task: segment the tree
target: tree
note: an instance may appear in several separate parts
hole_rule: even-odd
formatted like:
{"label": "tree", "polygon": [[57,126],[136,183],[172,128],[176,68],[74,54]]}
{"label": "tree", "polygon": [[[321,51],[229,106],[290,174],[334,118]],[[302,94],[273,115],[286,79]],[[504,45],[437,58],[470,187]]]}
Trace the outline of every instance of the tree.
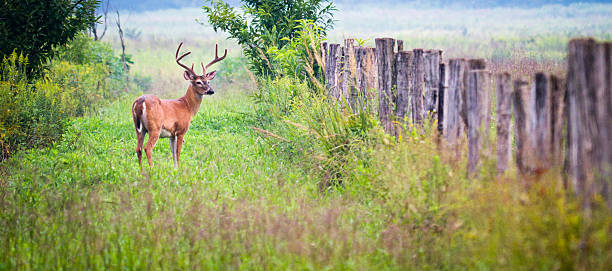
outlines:
{"label": "tree", "polygon": [[28,75],[35,75],[40,74],[40,67],[47,59],[53,55],[53,47],[65,44],[78,33],[85,30],[98,19],[95,15],[94,11],[99,4],[99,0],[2,0],[0,7],[0,54],[4,56],[9,55],[14,51],[27,55],[29,60]]}
{"label": "tree", "polygon": [[245,54],[249,60],[253,71],[260,75],[272,75],[272,68],[267,51],[272,46],[281,49],[286,45],[298,34],[300,21],[309,21],[314,23],[323,36],[327,30],[332,29],[334,5],[330,0],[286,0],[282,1],[272,0],[242,0],[243,5],[241,12],[222,0],[208,0],[203,9],[215,31],[220,30],[226,32],[241,45]]}

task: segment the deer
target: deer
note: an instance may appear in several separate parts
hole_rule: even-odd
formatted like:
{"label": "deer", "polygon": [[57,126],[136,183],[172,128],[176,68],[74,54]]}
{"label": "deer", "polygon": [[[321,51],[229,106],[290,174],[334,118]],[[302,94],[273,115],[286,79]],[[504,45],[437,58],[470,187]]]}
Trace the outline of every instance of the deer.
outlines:
{"label": "deer", "polygon": [[178,57],[183,41],[179,45],[175,54],[175,60],[178,65],[184,69],[183,78],[190,82],[185,95],[177,99],[164,100],[152,95],[143,95],[137,98],[132,105],[132,114],[137,136],[137,144],[136,151],[140,168],[142,169],[142,150],[145,136],[148,132],[149,138],[144,148],[150,168],[153,168],[152,155],[153,149],[160,138],[169,138],[171,151],[175,169],[179,167],[180,156],[181,148],[184,142],[184,137],[189,128],[192,119],[198,111],[204,95],[213,95],[215,92],[208,82],[214,79],[217,72],[216,70],[207,73],[208,68],[214,64],[224,59],[227,55],[227,49],[222,57],[218,57],[218,43],[215,47],[215,58],[205,66],[201,61],[203,74],[199,75],[193,70],[194,66],[192,63],[191,68],[180,62],[185,57],[192,53],[187,52]]}

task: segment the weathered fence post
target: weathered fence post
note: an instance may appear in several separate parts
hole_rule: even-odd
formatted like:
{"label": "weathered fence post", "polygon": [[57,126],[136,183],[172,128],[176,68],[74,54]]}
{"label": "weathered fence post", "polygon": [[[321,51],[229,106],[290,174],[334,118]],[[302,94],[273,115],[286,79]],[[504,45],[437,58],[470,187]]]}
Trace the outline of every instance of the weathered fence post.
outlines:
{"label": "weathered fence post", "polygon": [[412,123],[416,125],[422,124],[423,119],[425,114],[423,102],[423,93],[425,80],[423,49],[413,49],[412,60],[410,79],[411,80],[410,87],[411,85],[410,97],[410,114],[412,118]]}
{"label": "weathered fence post", "polygon": [[355,101],[356,103],[353,108],[360,110],[366,110],[368,102],[366,74],[365,69],[365,54],[366,50],[362,47],[354,47],[355,67],[355,79],[356,97]]}
{"label": "weathered fence post", "polygon": [[496,96],[497,104],[496,102],[497,114],[497,169],[498,175],[503,174],[507,168],[512,155],[511,129],[510,129],[512,114],[511,108],[512,96],[512,89],[510,75],[506,72],[501,74],[497,74],[496,79]]}
{"label": "weathered fence post", "polygon": [[341,46],[338,49],[338,53],[336,57],[336,65],[337,83],[337,87],[334,98],[337,103],[343,106],[345,106],[344,102],[346,101],[346,94],[345,96],[346,90],[345,69],[346,65],[345,58],[345,47]]}
{"label": "weathered fence post", "polygon": [[403,41],[401,40],[396,40],[397,45],[397,49],[396,52],[404,51],[403,46]]}
{"label": "weathered fence post", "polygon": [[552,127],[551,138],[552,150],[551,148],[552,163],[556,166],[560,166],[563,160],[562,153],[563,146],[562,145],[564,133],[565,115],[565,106],[566,87],[564,82],[560,79],[554,76],[551,76],[551,123]]}
{"label": "weathered fence post", "polygon": [[424,59],[424,82],[425,80],[424,89],[424,111],[427,116],[432,120],[436,120],[438,93],[439,93],[440,77],[440,66],[442,51],[440,50],[428,50],[423,53]]}
{"label": "weathered fence post", "polygon": [[610,182],[612,178],[612,116],[612,91],[610,87],[610,49],[609,45],[598,43],[591,39],[576,39],[569,42],[567,85],[568,96],[567,105],[568,114],[567,167],[569,185],[573,188],[576,194],[583,199],[583,205],[585,209],[590,210],[591,200],[594,193],[601,193],[605,200],[610,204]]}
{"label": "weathered fence post", "polygon": [[448,87],[444,92],[444,98],[443,110],[444,114],[443,129],[443,134],[446,142],[452,147],[456,146],[461,137],[464,130],[464,124],[460,114],[463,107],[464,99],[464,79],[466,70],[466,61],[463,59],[450,59],[448,64],[449,76]]}
{"label": "weathered fence post", "polygon": [[[377,59],[376,48],[366,48],[365,65],[364,64],[365,69],[365,73],[367,74],[366,78],[368,90],[378,90],[378,64]],[[372,96],[373,100],[377,94],[375,92]]]}
{"label": "weathered fence post", "polygon": [[413,52],[409,51],[401,51],[397,53],[396,61],[397,75],[397,90],[396,115],[398,120],[403,121],[406,119],[411,119],[410,111],[411,83],[412,83],[410,78],[412,69],[413,59]]}
{"label": "weathered fence post", "polygon": [[326,63],[325,68],[325,72],[328,92],[328,96],[335,98],[337,90],[338,84],[337,63],[340,44],[329,44],[329,47],[327,48],[325,62]]}
{"label": "weathered fence post", "polygon": [[468,65],[470,70],[481,70],[486,69],[486,60],[484,59],[469,59],[468,61]]}
{"label": "weathered fence post", "polygon": [[552,145],[552,130],[551,97],[552,93],[551,84],[551,78],[543,73],[540,72],[535,74],[534,80],[535,86],[535,106],[534,110],[535,114],[535,121],[534,130],[532,134],[533,138],[534,146],[535,170],[540,172],[548,170],[552,165],[551,159]]}
{"label": "weathered fence post", "polygon": [[516,153],[516,163],[520,173],[525,174],[530,173],[532,166],[531,162],[532,148],[533,145],[531,141],[532,137],[530,136],[532,128],[530,121],[533,117],[533,109],[531,101],[530,102],[531,96],[528,82],[520,80],[514,80],[514,89],[513,102],[516,136],[516,144],[517,148]]}
{"label": "weathered fence post", "polygon": [[344,64],[343,67],[343,97],[346,103],[348,108],[352,108],[355,112],[358,108],[355,106],[357,95],[355,88],[355,81],[354,79],[356,67],[355,65],[354,44],[354,39],[345,39],[345,47],[343,47]]}
{"label": "weathered fence post", "polygon": [[467,168],[468,176],[475,176],[478,169],[480,157],[480,152],[488,137],[490,118],[490,72],[483,70],[468,71],[468,76],[466,92],[467,125],[468,143],[468,163]]}
{"label": "weathered fence post", "polygon": [[326,63],[328,51],[329,51],[329,44],[326,42],[322,42],[321,45],[321,58],[323,67],[322,67],[325,78],[326,82],[327,80],[326,68],[325,68],[327,63]]}
{"label": "weathered fence post", "polygon": [[605,146],[602,152],[601,170],[602,178],[602,196],[607,202],[609,208],[612,208],[612,116],[612,91],[612,42],[606,42],[601,45],[603,50],[605,71],[604,70],[605,85],[604,96],[601,102],[603,107],[600,112],[600,120],[604,121],[605,132],[601,134],[602,142]]}
{"label": "weathered fence post", "polygon": [[385,131],[389,133],[393,132],[392,111],[394,98],[393,91],[395,70],[394,59],[394,39],[390,38],[378,38],[375,40],[376,46],[376,54],[378,70],[379,109],[378,110],[380,122],[383,126]]}
{"label": "weathered fence post", "polygon": [[438,101],[437,108],[438,126],[438,130],[439,132],[443,132],[444,115],[444,95],[446,87],[446,64],[442,63],[440,63],[439,68],[439,75],[440,77],[438,89]]}

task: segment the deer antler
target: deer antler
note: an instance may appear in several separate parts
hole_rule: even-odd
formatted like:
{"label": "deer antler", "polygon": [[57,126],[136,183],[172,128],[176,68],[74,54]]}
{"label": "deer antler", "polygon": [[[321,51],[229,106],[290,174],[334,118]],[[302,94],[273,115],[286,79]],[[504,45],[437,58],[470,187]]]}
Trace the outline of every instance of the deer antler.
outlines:
{"label": "deer antler", "polygon": [[178,54],[182,45],[183,45],[183,42],[181,42],[178,47],[175,55],[176,63],[182,67],[187,71],[191,73],[191,74],[195,76],[196,74],[193,70],[193,65],[191,69],[187,66],[181,63],[180,62],[181,59],[190,54],[192,53],[190,52],[189,52],[182,54],[179,58]]}
{"label": "deer antler", "polygon": [[227,55],[227,49],[225,49],[224,55],[220,58],[219,59],[218,52],[218,44],[216,44],[215,49],[215,59],[213,60],[204,67],[202,62],[202,65],[203,69],[205,75],[206,73],[206,69],[207,69],[211,66],[217,62],[218,62],[224,59]]}

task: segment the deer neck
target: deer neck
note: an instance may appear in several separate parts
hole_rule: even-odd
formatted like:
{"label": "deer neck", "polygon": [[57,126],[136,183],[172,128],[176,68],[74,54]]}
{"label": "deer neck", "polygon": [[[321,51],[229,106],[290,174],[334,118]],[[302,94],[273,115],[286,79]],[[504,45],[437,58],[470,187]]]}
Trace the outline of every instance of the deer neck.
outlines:
{"label": "deer neck", "polygon": [[191,114],[192,117],[196,114],[199,109],[200,106],[202,101],[202,95],[196,92],[193,88],[194,87],[190,85],[188,88],[186,93],[182,98],[184,101],[187,108]]}

